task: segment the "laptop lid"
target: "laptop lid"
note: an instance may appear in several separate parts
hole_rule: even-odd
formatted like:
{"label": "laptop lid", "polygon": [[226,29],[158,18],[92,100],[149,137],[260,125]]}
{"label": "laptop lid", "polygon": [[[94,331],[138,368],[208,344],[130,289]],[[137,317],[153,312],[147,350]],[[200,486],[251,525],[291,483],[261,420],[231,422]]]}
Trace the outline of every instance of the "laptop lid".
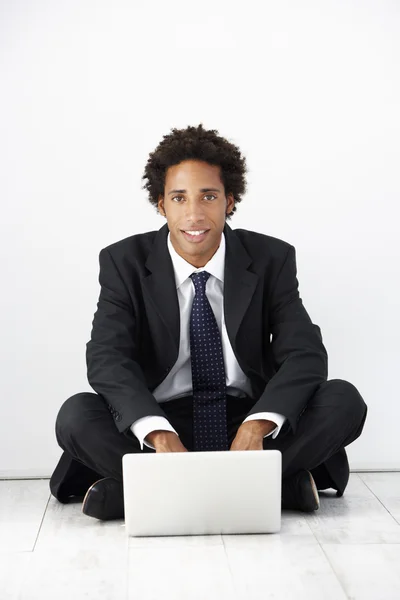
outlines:
{"label": "laptop lid", "polygon": [[159,536],[258,533],[274,533],[279,531],[281,526],[281,452],[277,450],[246,451],[173,452],[161,453],[127,453],[122,458],[125,514],[125,527],[129,536]]}

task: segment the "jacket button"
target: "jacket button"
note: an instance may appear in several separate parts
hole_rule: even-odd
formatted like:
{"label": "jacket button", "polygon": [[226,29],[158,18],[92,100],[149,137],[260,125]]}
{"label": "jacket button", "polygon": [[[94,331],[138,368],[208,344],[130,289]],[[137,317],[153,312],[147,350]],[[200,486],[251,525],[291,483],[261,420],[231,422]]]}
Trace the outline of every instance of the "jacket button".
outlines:
{"label": "jacket button", "polygon": [[122,418],[120,414],[119,414],[115,417],[116,421],[120,421]]}

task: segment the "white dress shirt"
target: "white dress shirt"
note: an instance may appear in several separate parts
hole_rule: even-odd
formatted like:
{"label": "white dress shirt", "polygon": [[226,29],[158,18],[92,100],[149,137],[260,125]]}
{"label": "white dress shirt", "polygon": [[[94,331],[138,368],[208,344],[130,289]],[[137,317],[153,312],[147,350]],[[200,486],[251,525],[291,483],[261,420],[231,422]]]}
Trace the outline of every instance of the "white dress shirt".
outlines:
{"label": "white dress shirt", "polygon": [[[194,284],[189,275],[206,270],[210,275],[206,285],[206,294],[214,313],[221,336],[226,378],[226,391],[229,395],[240,397],[251,397],[251,386],[250,381],[240,367],[233,352],[227,333],[223,311],[223,291],[225,256],[225,236],[222,231],[220,246],[207,264],[200,268],[195,268],[176,252],[171,242],[169,232],[167,238],[167,244],[173,265],[180,311],[180,341],[178,359],[166,378],[152,392],[155,398],[160,404],[180,397],[189,396],[193,394],[190,349],[190,315],[195,292]],[[144,439],[149,433],[156,430],[162,430],[171,431],[179,435],[166,418],[158,416],[147,416],[139,419],[131,425],[131,430],[138,439],[142,450],[144,445],[156,449]],[[269,420],[276,424],[276,428],[264,437],[271,435],[275,439],[286,419],[282,414],[269,412],[260,412],[247,417],[243,422],[259,419]]]}

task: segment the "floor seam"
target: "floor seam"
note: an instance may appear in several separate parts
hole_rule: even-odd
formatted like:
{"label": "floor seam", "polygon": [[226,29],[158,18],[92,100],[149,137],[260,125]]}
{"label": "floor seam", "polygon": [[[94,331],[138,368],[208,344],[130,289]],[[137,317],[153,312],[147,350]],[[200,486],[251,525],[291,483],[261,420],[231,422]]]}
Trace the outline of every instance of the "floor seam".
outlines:
{"label": "floor seam", "polygon": [[42,517],[38,530],[35,541],[33,547],[32,552],[36,551],[35,550],[38,539],[38,538],[40,534],[44,519],[46,515],[47,511],[51,496],[51,493],[49,493],[49,495]]}
{"label": "floor seam", "polygon": [[359,476],[359,478],[367,488],[378,501],[384,508],[391,517],[395,522],[398,525],[400,525],[399,521],[397,519],[390,511],[386,506],[368,485],[367,482],[364,481],[362,477]]}

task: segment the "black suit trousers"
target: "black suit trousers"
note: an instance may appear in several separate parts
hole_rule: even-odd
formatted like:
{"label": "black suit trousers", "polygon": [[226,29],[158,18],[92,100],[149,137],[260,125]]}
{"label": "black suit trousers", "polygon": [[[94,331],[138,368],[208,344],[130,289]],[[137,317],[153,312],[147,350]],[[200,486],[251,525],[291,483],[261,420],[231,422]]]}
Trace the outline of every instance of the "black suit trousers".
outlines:
{"label": "black suit trousers", "polygon": [[[295,436],[286,421],[275,440],[270,435],[263,440],[263,450],[276,449],[282,451],[282,475],[283,479],[302,469],[310,469],[319,490],[330,488],[336,489],[338,495],[342,495],[349,479],[349,466],[344,448],[360,436],[367,414],[367,406],[356,388],[346,380],[334,379],[321,384],[299,417]],[[144,445],[142,451],[138,440],[129,429],[123,433],[119,432],[105,401],[99,394],[84,391],[70,397],[62,405],[57,416],[55,431],[58,444],[64,451],[50,479],[50,492],[61,502],[67,502],[82,498],[92,483],[104,477],[111,477],[122,481],[122,458],[125,453],[156,451]],[[172,425],[178,433],[183,444],[190,452],[193,448],[192,395],[163,403],[162,407]],[[228,438],[231,445],[239,427],[256,401],[249,398],[239,398],[227,395]]]}

